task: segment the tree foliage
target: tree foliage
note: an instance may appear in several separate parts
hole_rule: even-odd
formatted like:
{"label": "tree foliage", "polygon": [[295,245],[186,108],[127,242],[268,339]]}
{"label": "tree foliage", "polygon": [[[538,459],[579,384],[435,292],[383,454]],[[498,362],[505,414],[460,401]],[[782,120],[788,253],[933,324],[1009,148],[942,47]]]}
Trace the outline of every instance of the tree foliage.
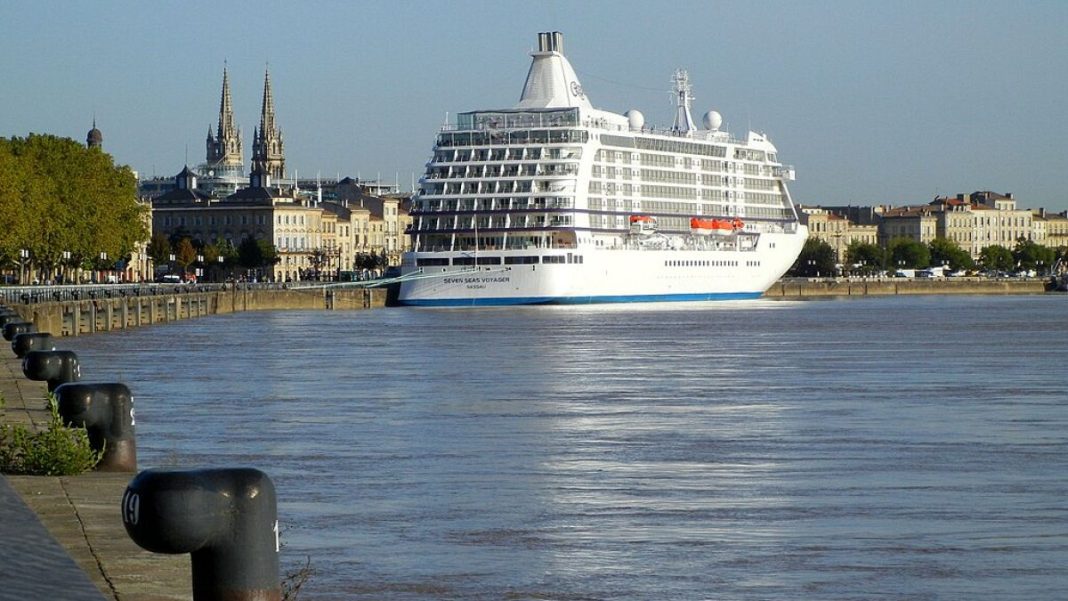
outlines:
{"label": "tree foliage", "polygon": [[927,245],[930,253],[930,264],[937,266],[944,265],[955,271],[973,269],[976,265],[968,252],[960,248],[956,242],[948,239],[939,237],[933,240]]}
{"label": "tree foliage", "polygon": [[1037,244],[1033,241],[1020,237],[1012,253],[1015,265],[1021,269],[1030,271],[1045,272],[1051,269],[1057,260],[1057,251],[1051,248]]}
{"label": "tree foliage", "polygon": [[272,265],[278,262],[280,259],[274,246],[266,240],[258,240],[250,237],[246,237],[237,248],[237,262],[243,266],[252,269],[256,269]]}
{"label": "tree foliage", "polygon": [[854,241],[847,247],[846,254],[846,260],[851,265],[860,265],[855,269],[864,275],[868,275],[876,272],[881,271],[885,268],[886,254],[883,248],[877,245],[858,241]]}
{"label": "tree foliage", "polygon": [[808,238],[805,243],[797,259],[788,272],[790,275],[802,277],[818,277],[823,276],[827,277],[835,275],[836,268],[835,251],[829,244],[816,238]]}
{"label": "tree foliage", "polygon": [[186,237],[179,241],[175,248],[175,261],[184,273],[188,271],[188,267],[196,260],[197,252],[190,238]]}
{"label": "tree foliage", "polygon": [[927,246],[915,240],[907,238],[894,238],[888,245],[887,251],[889,263],[888,268],[895,268],[922,269],[930,266],[931,254]]}
{"label": "tree foliage", "polygon": [[71,252],[71,264],[91,263],[104,252],[114,262],[128,256],[138,243],[147,237],[147,228],[143,217],[148,209],[137,202],[135,177],[128,167],[115,165],[111,157],[97,149],[89,149],[70,139],[47,135],[30,134],[27,138],[0,138],[0,263],[10,266],[17,261],[21,249],[29,250],[32,269],[53,270],[59,265],[64,252]]}
{"label": "tree foliage", "polygon": [[1008,248],[998,245],[990,245],[981,249],[980,254],[980,263],[983,268],[990,271],[1009,271],[1013,269],[1015,262],[1012,253]]}
{"label": "tree foliage", "polygon": [[388,258],[384,254],[376,254],[372,252],[361,252],[356,254],[354,261],[354,266],[358,269],[375,270],[385,268],[388,263]]}
{"label": "tree foliage", "polygon": [[156,265],[163,265],[169,262],[169,256],[173,251],[168,237],[161,232],[157,232],[153,236],[148,245],[147,250],[147,255],[154,261]]}

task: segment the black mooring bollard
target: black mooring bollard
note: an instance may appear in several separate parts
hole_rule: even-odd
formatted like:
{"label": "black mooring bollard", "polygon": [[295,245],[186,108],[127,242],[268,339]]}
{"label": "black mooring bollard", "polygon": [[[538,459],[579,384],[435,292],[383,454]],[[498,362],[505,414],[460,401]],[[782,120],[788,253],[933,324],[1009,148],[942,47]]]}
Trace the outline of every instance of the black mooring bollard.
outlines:
{"label": "black mooring bollard", "polygon": [[271,479],[259,470],[248,468],[177,471],[146,470],[137,475],[129,484],[122,498],[122,514],[125,527],[132,540],[144,549],[159,553],[191,553],[193,601],[280,601],[281,595],[278,561],[278,529],[275,491]]}
{"label": "black mooring bollard", "polygon": [[76,353],[72,351],[42,351],[29,351],[23,359],[23,371],[25,376],[31,380],[47,382],[49,392],[53,392],[59,385],[80,380],[80,367]]}
{"label": "black mooring bollard", "polygon": [[55,388],[59,413],[65,424],[75,427],[86,427],[91,447],[98,452],[104,452],[96,467],[96,471],[136,472],[136,447],[133,399],[128,387],[121,383],[89,383],[69,382]]}
{"label": "black mooring bollard", "polygon": [[33,323],[22,321],[17,321],[15,322],[10,322],[4,325],[2,334],[5,340],[12,341],[14,337],[19,334],[30,333],[36,333],[36,327]]}
{"label": "black mooring bollard", "polygon": [[55,351],[55,346],[52,337],[50,333],[22,333],[14,336],[11,343],[12,349],[17,358],[23,358],[28,352],[40,350],[47,351]]}

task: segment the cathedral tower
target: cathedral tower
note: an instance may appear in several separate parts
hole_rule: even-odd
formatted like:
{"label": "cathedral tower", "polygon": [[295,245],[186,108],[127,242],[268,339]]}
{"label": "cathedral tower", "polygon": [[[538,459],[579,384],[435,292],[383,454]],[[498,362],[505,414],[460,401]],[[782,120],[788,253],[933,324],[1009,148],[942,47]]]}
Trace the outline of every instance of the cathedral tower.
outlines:
{"label": "cathedral tower", "polygon": [[272,178],[279,180],[284,178],[284,154],[283,137],[275,122],[274,106],[268,70],[265,75],[264,95],[259,128],[254,131],[253,152],[252,162],[254,170],[258,168]]}
{"label": "cathedral tower", "polygon": [[227,68],[224,67],[223,83],[218,128],[214,137],[209,126],[206,144],[207,150],[207,166],[216,176],[227,175],[243,175],[242,144],[240,130],[235,126],[233,112],[231,94]]}
{"label": "cathedral tower", "polygon": [[92,129],[88,131],[86,142],[87,148],[92,148],[101,149],[103,137],[101,132],[96,125],[95,116],[94,116]]}

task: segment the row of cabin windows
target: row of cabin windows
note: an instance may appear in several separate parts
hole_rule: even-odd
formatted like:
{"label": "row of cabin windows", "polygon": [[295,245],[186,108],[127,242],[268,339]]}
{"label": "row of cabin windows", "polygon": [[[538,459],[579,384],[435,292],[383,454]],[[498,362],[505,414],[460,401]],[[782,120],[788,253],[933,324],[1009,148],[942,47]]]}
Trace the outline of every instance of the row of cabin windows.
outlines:
{"label": "row of cabin windows", "polygon": [[571,159],[576,160],[581,158],[581,147],[560,147],[554,148],[529,147],[525,148],[460,150],[448,149],[444,150],[438,149],[434,151],[433,163],[471,162],[532,160],[555,159]]}
{"label": "row of cabin windows", "polygon": [[731,267],[738,266],[738,261],[728,260],[667,260],[663,263],[665,267]]}
{"label": "row of cabin windows", "polygon": [[[465,257],[457,257],[452,259],[451,264],[455,266],[488,265],[526,265],[543,263],[548,264],[580,264],[584,263],[582,255],[569,254],[565,255],[525,256],[509,256],[505,257],[495,256]],[[417,267],[448,266],[451,261],[447,258],[421,258],[416,261]]]}

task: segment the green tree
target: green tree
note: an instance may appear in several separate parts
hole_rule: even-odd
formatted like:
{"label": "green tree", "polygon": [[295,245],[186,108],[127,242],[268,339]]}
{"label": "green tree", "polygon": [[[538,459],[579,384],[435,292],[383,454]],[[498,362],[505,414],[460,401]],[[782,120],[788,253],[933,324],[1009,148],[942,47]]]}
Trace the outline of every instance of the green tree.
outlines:
{"label": "green tree", "polygon": [[201,251],[207,271],[215,281],[222,281],[226,273],[236,265],[237,251],[230,242],[218,236],[215,241],[204,245]]}
{"label": "green tree", "polygon": [[216,264],[221,254],[220,249],[216,243],[208,243],[202,247],[201,252],[205,264],[210,265]]}
{"label": "green tree", "polygon": [[231,242],[220,237],[216,239],[215,244],[219,250],[219,255],[223,258],[224,263],[235,264],[237,263],[238,255],[238,250]]}
{"label": "green tree", "polygon": [[186,237],[181,239],[178,243],[175,249],[175,261],[181,269],[183,273],[187,272],[189,266],[196,260],[197,252],[190,238]]}
{"label": "green tree", "polygon": [[265,240],[260,239],[256,241],[260,255],[262,258],[262,262],[261,266],[265,267],[274,265],[280,261],[280,258],[274,245]]}
{"label": "green tree", "polygon": [[975,264],[969,253],[960,248],[955,241],[940,237],[933,240],[927,245],[930,253],[930,263],[937,266],[944,265],[955,271],[962,270],[969,270],[974,268]]}
{"label": "green tree", "polygon": [[135,178],[129,168],[115,165],[112,158],[105,153],[88,149],[74,140],[48,135],[32,134],[25,138],[0,138],[0,262],[10,263],[23,249],[30,252],[30,269],[46,278],[50,278],[62,261],[64,252],[70,252],[70,265],[92,266],[102,252],[116,260],[129,255],[137,244],[147,238],[146,216],[148,209],[137,201]]}
{"label": "green tree", "polygon": [[354,259],[354,266],[359,269],[373,270],[386,267],[388,260],[385,254],[365,253],[358,253]]}
{"label": "green tree", "polygon": [[244,267],[251,269],[260,269],[277,263],[280,259],[274,246],[265,240],[258,240],[247,236],[237,248],[237,262]]}
{"label": "green tree", "polygon": [[239,265],[249,269],[254,269],[260,267],[263,261],[259,246],[256,242],[254,238],[247,237],[242,240],[237,249],[238,255],[237,261]]}
{"label": "green tree", "polygon": [[1021,237],[1017,242],[1012,254],[1016,266],[1024,270],[1032,270],[1042,273],[1048,272],[1054,265],[1057,259],[1057,252],[1053,249],[1036,243]]}
{"label": "green tree", "polygon": [[908,238],[894,238],[888,245],[887,251],[889,263],[888,267],[892,269],[900,268],[917,269],[922,269],[930,266],[931,255],[927,246],[915,240]]}
{"label": "green tree", "polygon": [[788,272],[792,276],[807,277],[833,276],[836,270],[835,251],[829,244],[816,238],[808,238],[805,243],[797,259]]}
{"label": "green tree", "polygon": [[884,249],[877,245],[858,241],[854,241],[847,247],[846,254],[846,260],[851,265],[859,265],[857,271],[862,274],[868,275],[885,269],[886,253]]}
{"label": "green tree", "polygon": [[169,262],[169,256],[172,252],[172,248],[169,240],[167,236],[157,231],[153,236],[148,245],[147,250],[148,255],[158,266]]}
{"label": "green tree", "polygon": [[1012,253],[1008,248],[998,245],[990,245],[980,250],[980,264],[985,270],[992,271],[1009,271],[1013,269],[1015,262]]}

